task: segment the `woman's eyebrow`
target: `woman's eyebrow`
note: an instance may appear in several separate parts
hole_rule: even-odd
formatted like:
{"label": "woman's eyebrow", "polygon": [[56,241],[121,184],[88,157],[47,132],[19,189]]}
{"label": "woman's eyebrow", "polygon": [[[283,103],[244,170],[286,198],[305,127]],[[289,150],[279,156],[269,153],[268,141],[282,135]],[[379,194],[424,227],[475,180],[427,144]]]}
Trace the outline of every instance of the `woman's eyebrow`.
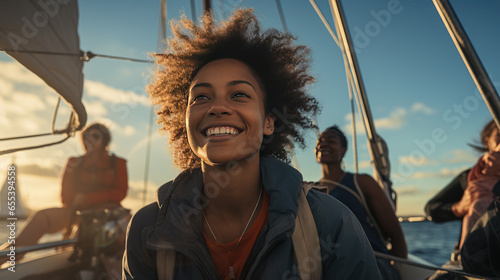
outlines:
{"label": "woman's eyebrow", "polygon": [[200,83],[196,84],[190,88],[190,91],[198,87],[211,87],[211,84],[209,83]]}
{"label": "woman's eyebrow", "polygon": [[246,84],[251,86],[254,90],[254,91],[256,90],[254,86],[249,82],[244,80],[233,80],[235,81],[231,81],[227,84],[230,86],[241,84]]}

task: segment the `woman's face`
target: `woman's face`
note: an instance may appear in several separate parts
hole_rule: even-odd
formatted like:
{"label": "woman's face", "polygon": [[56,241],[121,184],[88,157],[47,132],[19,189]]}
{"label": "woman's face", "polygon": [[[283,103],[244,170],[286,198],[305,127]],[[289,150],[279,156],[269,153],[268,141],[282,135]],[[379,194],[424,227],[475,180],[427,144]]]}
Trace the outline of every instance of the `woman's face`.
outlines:
{"label": "woman's face", "polygon": [[97,129],[92,129],[90,130],[85,132],[83,136],[83,143],[84,149],[86,153],[91,153],[96,151],[100,151],[104,149],[103,138],[103,134]]}
{"label": "woman's face", "polygon": [[490,152],[496,151],[500,151],[500,150],[497,149],[498,144],[499,146],[500,140],[500,136],[498,128],[495,127],[487,138],[487,147]]}
{"label": "woman's face", "polygon": [[316,143],[315,151],[316,159],[318,163],[327,164],[339,164],[341,163],[347,149],[341,145],[341,141],[340,136],[336,133],[329,130],[325,130],[319,137]]}
{"label": "woman's face", "polygon": [[192,81],[190,86],[186,114],[186,126],[189,145],[193,151],[206,165],[218,165],[233,161],[239,161],[251,158],[258,155],[264,135],[271,135],[274,130],[274,120],[270,114],[266,116],[264,108],[264,93],[259,84],[258,80],[247,65],[240,61],[232,59],[221,59],[210,62],[199,71]]}

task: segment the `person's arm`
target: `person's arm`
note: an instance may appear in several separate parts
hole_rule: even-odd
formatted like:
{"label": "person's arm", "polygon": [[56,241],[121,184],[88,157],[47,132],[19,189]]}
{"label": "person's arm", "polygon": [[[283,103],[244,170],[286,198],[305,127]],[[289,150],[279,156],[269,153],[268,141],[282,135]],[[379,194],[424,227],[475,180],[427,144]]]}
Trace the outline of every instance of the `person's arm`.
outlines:
{"label": "person's arm", "polygon": [[75,184],[76,170],[78,168],[81,158],[69,158],[63,173],[62,181],[61,186],[61,200],[64,207],[69,207],[73,206],[74,201],[76,192],[75,188]]}
{"label": "person's arm", "polygon": [[116,158],[115,167],[115,183],[113,188],[101,190],[85,194],[83,201],[84,205],[90,205],[108,202],[113,202],[120,203],[126,196],[128,188],[128,176],[127,171],[126,160],[120,158]]}
{"label": "person's arm", "polygon": [[438,223],[455,220],[459,220],[462,218],[457,216],[453,213],[452,206],[455,203],[460,201],[464,195],[464,191],[467,187],[467,177],[470,169],[464,171],[458,175],[444,188],[437,194],[426,203],[425,209],[425,213],[432,218],[432,221]]}
{"label": "person's arm", "polygon": [[390,254],[402,258],[407,258],[408,251],[405,237],[399,222],[386,196],[378,184],[371,176],[364,174],[357,175],[358,182],[366,199],[368,206],[373,216],[385,237],[390,239],[392,247]]}

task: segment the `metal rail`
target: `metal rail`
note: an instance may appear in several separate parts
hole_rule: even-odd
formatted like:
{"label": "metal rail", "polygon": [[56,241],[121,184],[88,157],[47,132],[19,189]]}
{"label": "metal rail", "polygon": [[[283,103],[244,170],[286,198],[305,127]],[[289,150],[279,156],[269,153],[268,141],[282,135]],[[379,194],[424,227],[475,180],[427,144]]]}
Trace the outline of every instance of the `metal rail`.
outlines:
{"label": "metal rail", "polygon": [[354,51],[347,25],[344,15],[342,6],[339,0],[329,0],[337,31],[340,46],[342,50],[347,58],[352,74],[352,78],[356,89],[355,92],[362,109],[362,115],[369,144],[370,155],[375,168],[375,177],[384,191],[395,210],[395,202],[392,196],[391,190],[390,173],[390,165],[388,159],[387,153],[384,148],[385,143],[376,133],[374,122],[371,112],[358,64],[356,55]]}
{"label": "metal rail", "polygon": [[[37,251],[54,248],[62,246],[66,246],[73,245],[77,243],[77,238],[73,238],[75,239],[70,239],[58,241],[39,244],[29,246],[21,247],[16,248],[15,251],[16,254],[32,252]],[[3,250],[5,251],[0,251],[0,257],[3,257],[8,255],[12,251],[8,250]]]}
{"label": "metal rail", "polygon": [[470,74],[474,81],[498,127],[500,127],[500,100],[498,94],[472,44],[448,0],[432,0],[445,25]]}

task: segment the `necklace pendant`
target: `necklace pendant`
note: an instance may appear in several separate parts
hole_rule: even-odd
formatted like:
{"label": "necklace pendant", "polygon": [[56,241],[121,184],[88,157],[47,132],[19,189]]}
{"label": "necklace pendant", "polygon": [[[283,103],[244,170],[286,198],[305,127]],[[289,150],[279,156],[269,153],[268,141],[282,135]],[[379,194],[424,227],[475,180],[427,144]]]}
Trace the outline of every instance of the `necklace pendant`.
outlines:
{"label": "necklace pendant", "polygon": [[233,268],[233,266],[230,266],[229,269],[230,270],[229,275],[230,279],[236,279],[235,276]]}

